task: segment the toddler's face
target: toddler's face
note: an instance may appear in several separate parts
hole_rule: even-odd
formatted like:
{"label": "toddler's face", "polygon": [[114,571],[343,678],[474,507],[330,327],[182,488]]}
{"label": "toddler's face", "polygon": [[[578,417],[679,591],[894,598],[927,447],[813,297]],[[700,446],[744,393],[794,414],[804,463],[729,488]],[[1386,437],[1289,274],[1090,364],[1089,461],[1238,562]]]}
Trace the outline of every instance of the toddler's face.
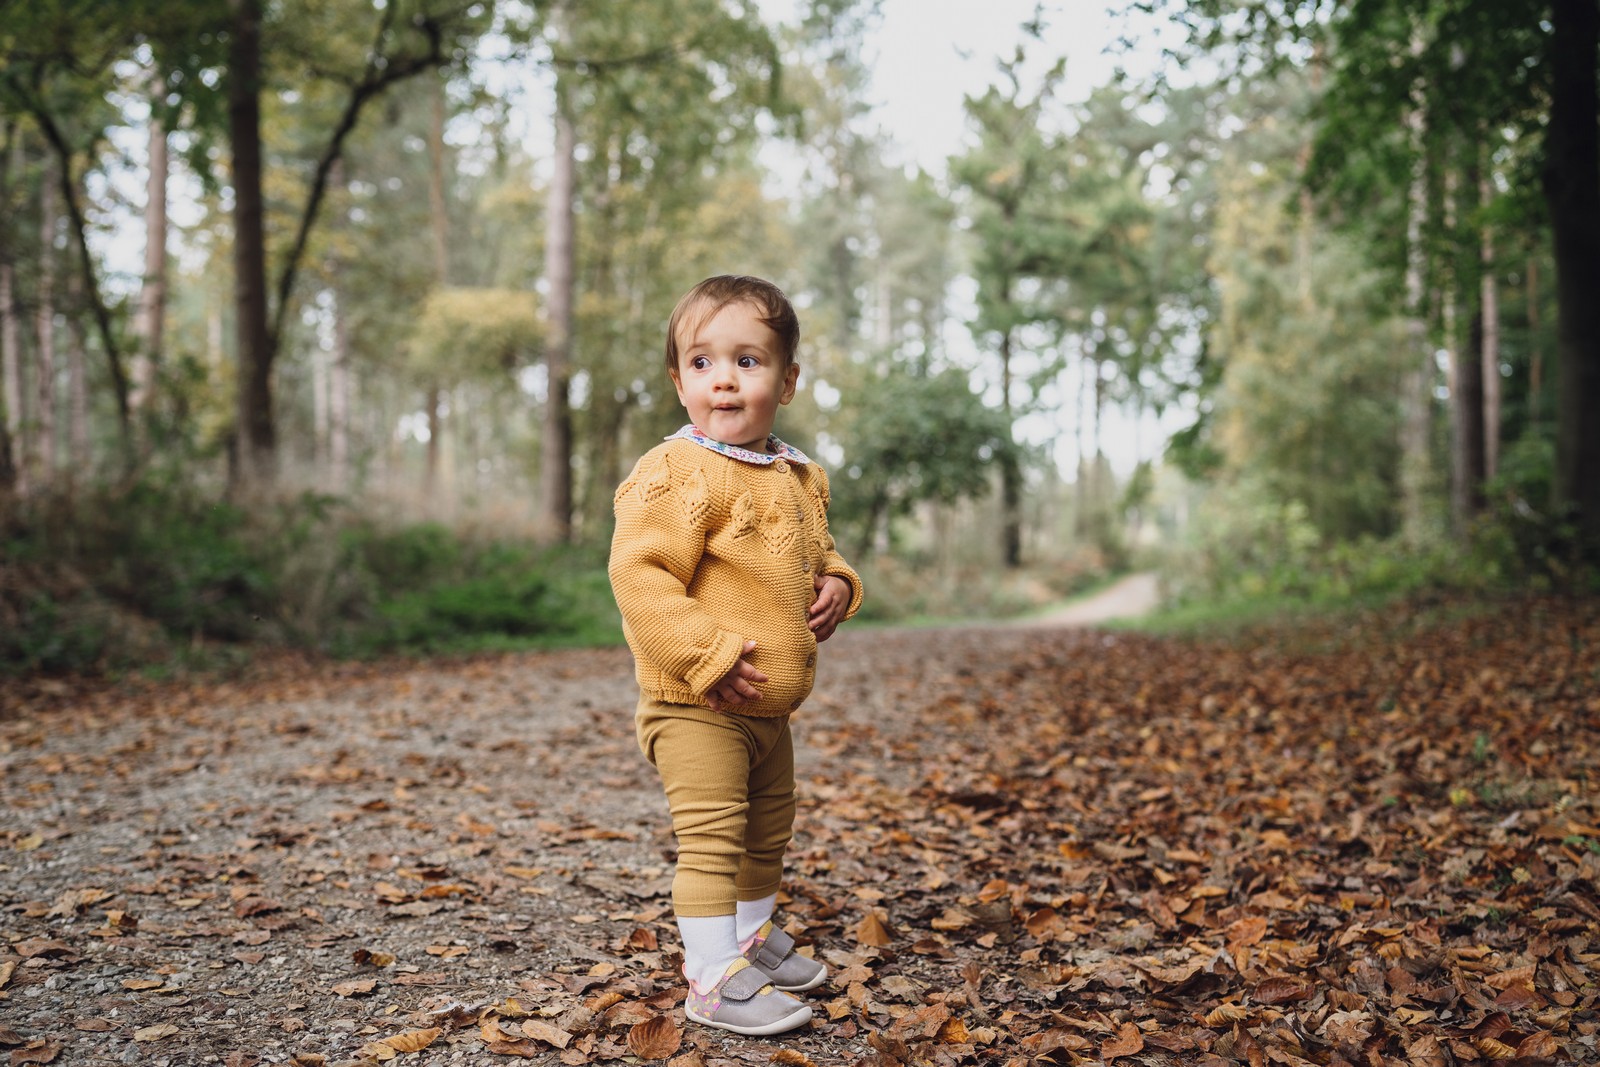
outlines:
{"label": "toddler's face", "polygon": [[780,406],[790,403],[795,391],[799,367],[786,364],[777,338],[752,304],[737,302],[727,306],[705,321],[696,323],[693,316],[685,316],[678,339],[678,365],[671,374],[679,397],[693,423],[713,439],[752,450],[763,452]]}

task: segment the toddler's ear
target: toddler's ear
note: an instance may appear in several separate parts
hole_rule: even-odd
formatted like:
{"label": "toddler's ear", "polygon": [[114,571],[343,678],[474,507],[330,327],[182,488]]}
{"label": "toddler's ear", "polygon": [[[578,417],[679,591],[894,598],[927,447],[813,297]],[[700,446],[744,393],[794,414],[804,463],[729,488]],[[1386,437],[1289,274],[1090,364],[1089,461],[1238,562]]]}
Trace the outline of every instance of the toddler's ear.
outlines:
{"label": "toddler's ear", "polygon": [[800,369],[798,364],[791,363],[785,373],[784,385],[780,397],[780,404],[788,405],[795,395]]}

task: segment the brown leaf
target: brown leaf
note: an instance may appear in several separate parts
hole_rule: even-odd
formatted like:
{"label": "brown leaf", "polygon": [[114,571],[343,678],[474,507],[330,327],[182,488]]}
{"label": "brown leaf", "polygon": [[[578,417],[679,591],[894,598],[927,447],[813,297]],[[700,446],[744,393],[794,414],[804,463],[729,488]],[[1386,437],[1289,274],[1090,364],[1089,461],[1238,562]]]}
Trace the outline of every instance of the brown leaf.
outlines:
{"label": "brown leaf", "polygon": [[406,1032],[383,1039],[380,1043],[387,1045],[401,1053],[415,1052],[429,1047],[442,1033],[442,1028],[431,1028]]}
{"label": "brown leaf", "polygon": [[1143,1036],[1137,1026],[1130,1022],[1124,1022],[1118,1029],[1114,1037],[1101,1043],[1100,1050],[1102,1058],[1108,1061],[1120,1057],[1133,1055],[1143,1050],[1144,1046]]}
{"label": "brown leaf", "polygon": [[61,1042],[53,1038],[35,1040],[21,1048],[13,1049],[10,1055],[10,1062],[14,1067],[31,1064],[48,1064],[54,1062],[64,1047]]}
{"label": "brown leaf", "polygon": [[377,987],[377,979],[368,978],[349,980],[331,986],[333,992],[342,997],[350,998],[370,995]]}
{"label": "brown leaf", "polygon": [[168,1023],[163,1023],[141,1028],[135,1031],[132,1039],[136,1042],[146,1043],[159,1041],[177,1035],[183,1031],[178,1026]]}
{"label": "brown leaf", "polygon": [[898,1019],[890,1029],[890,1033],[908,1040],[929,1039],[937,1036],[951,1017],[950,1009],[942,1003],[934,1003],[915,1010]]}
{"label": "brown leaf", "polygon": [[1265,980],[1256,986],[1251,996],[1257,1003],[1271,1005],[1291,1003],[1307,999],[1311,996],[1312,990],[1308,984],[1300,980],[1286,977],[1273,977]]}
{"label": "brown leaf", "polygon": [[875,910],[868,913],[855,928],[854,937],[858,943],[875,947],[888,947],[892,942],[892,933]]}
{"label": "brown leaf", "polygon": [[47,915],[54,918],[69,918],[85,910],[92,905],[109,899],[113,894],[105,890],[97,888],[86,888],[66,891],[59,896]]}
{"label": "brown leaf", "polygon": [[246,918],[254,916],[283,910],[284,906],[278,902],[262,896],[247,896],[235,902],[234,909],[235,915],[240,918]]}
{"label": "brown leaf", "polygon": [[1248,1010],[1237,1004],[1227,1003],[1218,1006],[1206,1014],[1203,1019],[1206,1026],[1215,1029],[1227,1027],[1234,1023],[1248,1019],[1251,1014]]}
{"label": "brown leaf", "polygon": [[524,1036],[564,1050],[572,1040],[573,1035],[565,1030],[537,1019],[530,1018],[523,1021],[519,1024]]}
{"label": "brown leaf", "polygon": [[1515,1051],[1518,1058],[1551,1059],[1557,1057],[1561,1050],[1558,1042],[1550,1031],[1540,1031],[1530,1035],[1519,1043]]}
{"label": "brown leaf", "polygon": [[632,1054],[648,1060],[665,1059],[676,1053],[682,1044],[683,1033],[670,1016],[659,1015],[633,1026],[628,1032],[627,1047]]}
{"label": "brown leaf", "polygon": [[797,1050],[785,1048],[777,1050],[772,1054],[770,1062],[788,1067],[817,1067],[814,1061],[807,1056]]}
{"label": "brown leaf", "polygon": [[9,982],[15,971],[17,966],[17,961],[13,960],[7,960],[0,963],[0,989],[4,989]]}
{"label": "brown leaf", "polygon": [[61,940],[45,939],[33,939],[14,943],[11,947],[17,954],[25,959],[42,957],[47,958],[63,958],[74,957],[78,955],[69,944]]}

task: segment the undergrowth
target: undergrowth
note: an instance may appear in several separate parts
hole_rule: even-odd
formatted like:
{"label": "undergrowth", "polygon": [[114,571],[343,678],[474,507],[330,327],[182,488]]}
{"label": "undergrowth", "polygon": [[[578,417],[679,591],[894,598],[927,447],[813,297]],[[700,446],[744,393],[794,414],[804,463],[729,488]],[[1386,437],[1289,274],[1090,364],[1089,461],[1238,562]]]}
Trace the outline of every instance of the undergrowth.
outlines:
{"label": "undergrowth", "polygon": [[609,594],[603,549],[539,546],[527,541],[467,533],[434,523],[386,523],[362,514],[338,498],[306,494],[246,510],[189,489],[140,484],[122,491],[102,490],[73,502],[36,501],[0,516],[0,673],[160,673],[180,666],[226,664],[261,648],[294,648],[342,657],[609,644],[620,641],[620,625]]}

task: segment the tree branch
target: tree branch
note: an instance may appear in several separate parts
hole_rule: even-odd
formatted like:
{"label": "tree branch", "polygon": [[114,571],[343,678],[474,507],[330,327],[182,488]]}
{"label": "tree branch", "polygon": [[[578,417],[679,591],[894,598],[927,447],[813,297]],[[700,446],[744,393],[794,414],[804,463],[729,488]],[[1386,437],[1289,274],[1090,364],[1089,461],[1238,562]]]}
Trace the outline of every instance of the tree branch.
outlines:
{"label": "tree branch", "polygon": [[[59,185],[77,243],[80,272],[108,362],[117,408],[120,434],[125,446],[131,442],[131,425],[128,394],[128,384],[108,310],[103,299],[87,240],[86,218],[72,174],[73,153],[53,115],[40,99],[14,77],[8,75],[6,81],[13,95],[21,102],[38,125],[59,160]],[[132,449],[125,449],[127,456],[132,457]]]}
{"label": "tree branch", "polygon": [[317,164],[305,207],[301,215],[295,238],[279,277],[268,340],[269,352],[276,355],[301,263],[326,193],[329,176],[342,155],[342,144],[355,127],[366,104],[393,84],[444,65],[443,36],[439,24],[432,19],[423,20],[420,27],[430,43],[427,52],[391,66],[380,48],[391,27],[395,5],[390,5],[384,10],[362,80],[352,88],[350,98]]}

